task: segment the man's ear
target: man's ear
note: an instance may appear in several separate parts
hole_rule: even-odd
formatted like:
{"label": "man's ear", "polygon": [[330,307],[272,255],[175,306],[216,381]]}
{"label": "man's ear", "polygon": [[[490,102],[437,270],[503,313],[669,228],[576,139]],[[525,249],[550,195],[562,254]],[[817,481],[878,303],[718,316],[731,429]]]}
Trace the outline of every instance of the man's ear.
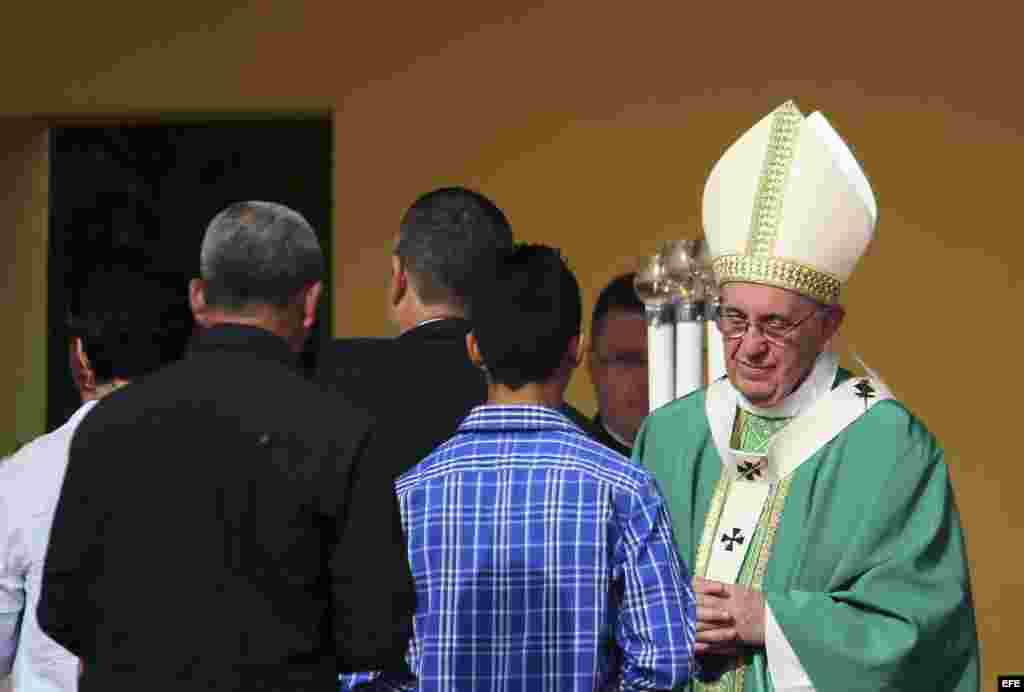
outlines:
{"label": "man's ear", "polygon": [[476,338],[473,332],[471,331],[466,334],[466,346],[468,355],[473,365],[479,368],[483,367],[483,361]]}
{"label": "man's ear", "polygon": [[599,368],[601,364],[598,359],[595,343],[591,339],[587,339],[587,342],[585,351],[586,353],[587,369],[592,379],[594,371]]}
{"label": "man's ear", "polygon": [[196,278],[189,281],[189,296],[191,309],[196,322],[200,326],[205,328],[210,326],[209,315],[209,307],[206,298],[206,282],[202,279]]}
{"label": "man's ear", "polygon": [[95,394],[97,386],[95,374],[90,361],[84,349],[84,345],[80,337],[72,337],[69,347],[69,361],[72,378],[75,385],[83,399]]}
{"label": "man's ear", "polygon": [[400,258],[396,255],[392,255],[392,266],[389,301],[392,307],[397,307],[407,294],[409,286],[409,281],[408,274],[403,266]]}
{"label": "man's ear", "polygon": [[587,341],[585,333],[581,332],[568,341],[567,356],[572,369],[574,369],[582,363],[587,351]]}
{"label": "man's ear", "polygon": [[303,293],[303,324],[304,328],[309,329],[317,322],[317,307],[323,292],[323,285],[322,281],[319,281],[307,287]]}

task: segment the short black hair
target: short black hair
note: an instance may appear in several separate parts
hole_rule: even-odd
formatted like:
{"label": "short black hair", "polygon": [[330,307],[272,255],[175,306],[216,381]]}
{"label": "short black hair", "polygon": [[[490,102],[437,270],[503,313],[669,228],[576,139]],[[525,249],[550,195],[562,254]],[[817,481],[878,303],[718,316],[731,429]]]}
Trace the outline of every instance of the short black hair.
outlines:
{"label": "short black hair", "polygon": [[184,276],[143,271],[135,267],[103,268],[95,270],[87,279],[84,288],[73,297],[69,326],[70,337],[79,337],[99,384],[110,382],[114,378],[130,379],[140,377],[182,357],[193,329],[193,323]]}
{"label": "short black hair", "polygon": [[593,310],[591,325],[591,334],[595,344],[603,328],[604,318],[613,310],[642,313],[645,307],[637,295],[634,286],[636,272],[631,272],[616,277],[606,285],[599,295]]}
{"label": "short black hair", "polygon": [[480,193],[461,187],[443,187],[418,197],[402,218],[395,254],[408,272],[420,299],[427,305],[447,305],[467,309],[472,274],[478,263],[489,260],[497,250],[512,247],[513,237],[511,227],[504,213],[489,199]]}
{"label": "short black hair", "polygon": [[492,381],[517,390],[527,383],[547,381],[555,372],[565,356],[570,340],[580,333],[582,307],[578,282],[557,249],[541,245],[518,244],[497,254],[495,260],[478,268],[469,315],[485,367]]}

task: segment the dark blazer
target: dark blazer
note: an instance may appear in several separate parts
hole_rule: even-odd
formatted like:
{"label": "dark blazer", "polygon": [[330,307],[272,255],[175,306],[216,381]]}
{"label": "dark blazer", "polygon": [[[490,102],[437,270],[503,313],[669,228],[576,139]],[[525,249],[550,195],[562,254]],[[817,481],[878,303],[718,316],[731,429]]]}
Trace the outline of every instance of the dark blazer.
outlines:
{"label": "dark blazer", "polygon": [[[381,421],[382,432],[385,428],[391,453],[388,467],[395,477],[410,469],[455,433],[459,424],[474,406],[484,403],[488,397],[485,374],[469,360],[465,339],[472,326],[466,319],[448,318],[422,324],[395,338],[352,338],[335,340],[327,350],[321,352],[317,378],[325,388],[363,406]],[[561,410],[589,436],[596,438],[598,431],[590,420],[565,402]]]}
{"label": "dark blazer", "polygon": [[370,462],[376,440],[369,417],[338,397],[331,399],[295,371],[296,361],[284,341],[260,328],[222,325],[200,333],[185,359],[107,396],[85,419],[72,440],[68,469],[54,521],[38,613],[43,630],[86,662],[82,690],[335,690],[338,672],[390,667],[403,658],[416,602],[391,478]]}
{"label": "dark blazer", "polygon": [[613,437],[606,429],[601,421],[600,412],[594,418],[591,425],[595,432],[592,436],[596,441],[606,446],[628,458],[632,457],[632,448],[623,444]]}
{"label": "dark blazer", "polygon": [[451,318],[428,322],[407,331],[397,338],[371,338],[337,339],[320,354],[317,379],[327,390],[364,408],[380,421],[381,431],[386,433],[389,453],[386,463],[390,472],[395,478],[411,468],[456,432],[458,425],[473,406],[483,403],[488,396],[484,373],[472,364],[467,353],[465,339],[471,324],[463,319]]}

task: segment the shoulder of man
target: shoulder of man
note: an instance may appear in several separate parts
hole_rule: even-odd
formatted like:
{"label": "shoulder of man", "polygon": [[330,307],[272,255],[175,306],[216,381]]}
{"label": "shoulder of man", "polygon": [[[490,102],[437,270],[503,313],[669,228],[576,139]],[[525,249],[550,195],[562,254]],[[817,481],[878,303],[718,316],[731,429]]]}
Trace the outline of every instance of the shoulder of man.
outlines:
{"label": "shoulder of man", "polygon": [[96,404],[89,404],[87,411],[80,407],[71,418],[53,431],[41,435],[29,441],[0,463],[0,483],[30,483],[36,480],[49,480],[54,473],[58,474],[57,483],[66,463],[67,453],[72,439],[84,420],[96,410]]}
{"label": "shoulder of man", "polygon": [[[894,397],[874,402],[870,401],[877,393],[871,378],[857,375],[844,368],[839,368],[834,388],[852,385],[864,402],[865,408],[864,414],[855,419],[841,434],[847,443],[868,445],[881,452],[895,452],[914,449],[921,454],[912,455],[922,459],[942,459],[943,451],[938,441],[925,424],[905,403]],[[892,454],[884,454],[874,456],[880,463],[892,458]]]}
{"label": "shoulder of man", "polygon": [[629,457],[603,444],[591,434],[575,432],[566,434],[575,437],[572,460],[583,470],[590,475],[599,478],[610,485],[616,493],[634,494],[642,491],[653,481],[649,471],[641,466],[633,463]]}
{"label": "shoulder of man", "polygon": [[914,458],[928,465],[934,462],[944,462],[944,451],[939,441],[922,420],[918,417],[902,402],[896,399],[886,399],[875,404],[843,431],[844,442],[849,445],[863,446],[875,451],[870,455],[875,464],[907,464]]}
{"label": "shoulder of man", "polygon": [[0,463],[0,483],[18,482],[26,476],[31,474],[56,456],[55,452],[62,446],[62,427],[51,432],[43,434],[27,442]]}
{"label": "shoulder of man", "polygon": [[333,340],[320,351],[316,370],[313,380],[328,392],[342,392],[347,394],[350,399],[364,399],[375,394],[376,386],[387,371],[388,365],[394,361],[396,345],[393,339],[383,338],[344,338]]}
{"label": "shoulder of man", "polygon": [[377,337],[354,337],[333,339],[321,350],[318,374],[326,375],[331,373],[334,369],[347,366],[350,361],[361,364],[368,362],[374,362],[388,352],[386,349],[394,348],[396,340],[391,338]]}
{"label": "shoulder of man", "polygon": [[0,464],[0,530],[9,531],[14,523],[27,516],[39,513],[46,502],[42,496],[51,494],[47,487],[55,488],[59,487],[67,452],[67,441],[59,429],[50,433],[42,435],[27,443]]}

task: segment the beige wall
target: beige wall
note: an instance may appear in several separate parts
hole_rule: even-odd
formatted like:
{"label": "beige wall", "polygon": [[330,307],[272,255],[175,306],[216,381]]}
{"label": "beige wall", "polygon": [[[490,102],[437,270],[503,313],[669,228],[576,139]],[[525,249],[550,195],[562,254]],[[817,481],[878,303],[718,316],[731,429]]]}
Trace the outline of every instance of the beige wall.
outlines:
{"label": "beige wall", "polygon": [[[1019,669],[1010,628],[1024,617],[1024,583],[1009,565],[1007,547],[1020,544],[1024,506],[1015,495],[1024,478],[1010,438],[1022,379],[1017,363],[1024,236],[1018,231],[1019,163],[1024,157],[1024,97],[1018,89],[1020,10],[989,1],[946,11],[941,4],[891,3],[741,4],[540,2],[464,3],[229,3],[216,1],[188,4],[89,3],[62,11],[59,22],[37,3],[16,8],[8,24],[19,27],[0,48],[0,69],[5,72],[0,114],[66,114],[334,108],[336,125],[335,290],[336,331],[342,335],[386,333],[382,310],[389,247],[402,209],[419,193],[445,182],[477,185],[507,209],[519,238],[561,245],[579,276],[588,307],[605,281],[666,238],[697,232],[702,182],[715,159],[735,136],[787,97],[796,97],[804,110],[823,108],[857,151],[877,191],[881,216],[876,243],[848,288],[846,338],[944,441],[967,528],[987,677]],[[589,411],[593,399],[582,371],[570,389],[570,398]],[[15,284],[16,301],[30,312],[37,298],[24,282]]]}
{"label": "beige wall", "polygon": [[47,289],[48,143],[45,124],[22,120],[12,121],[0,120],[0,179],[4,192],[0,199],[0,250],[5,262],[3,299],[0,303],[0,317],[6,334],[0,341],[0,371],[4,380],[10,383],[0,411],[0,455],[10,452],[16,444],[32,439],[44,430],[45,423],[47,307],[46,296]]}

